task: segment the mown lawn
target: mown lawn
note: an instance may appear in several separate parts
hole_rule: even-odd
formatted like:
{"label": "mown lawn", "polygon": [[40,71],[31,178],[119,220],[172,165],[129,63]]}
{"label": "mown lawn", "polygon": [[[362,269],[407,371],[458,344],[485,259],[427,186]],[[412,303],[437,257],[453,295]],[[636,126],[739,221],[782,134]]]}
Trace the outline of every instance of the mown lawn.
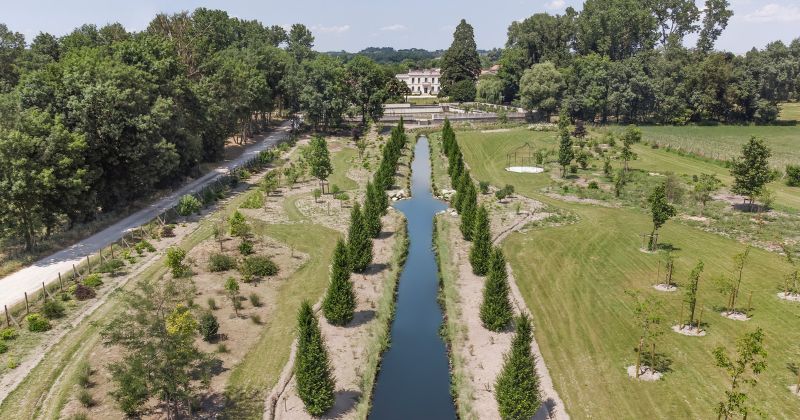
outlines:
{"label": "mown lawn", "polygon": [[[654,283],[660,256],[638,251],[641,241],[638,235],[650,229],[649,216],[637,210],[564,203],[541,196],[540,189],[550,183],[549,174],[527,175],[504,172],[507,152],[526,140],[554,144],[554,134],[516,130],[502,133],[458,132],[459,143],[475,179],[489,181],[496,185],[513,184],[518,192],[575,213],[580,220],[575,224],[558,227],[536,228],[525,234],[513,234],[503,245],[527,304],[533,313],[537,339],[556,386],[573,418],[714,418],[713,405],[722,399],[728,383],[721,369],[714,366],[712,349],[721,344],[732,350],[737,337],[760,326],[766,331],[768,367],[750,397],[768,418],[800,418],[800,401],[786,389],[797,377],[786,365],[800,362],[800,305],[779,300],[776,295],[790,267],[778,255],[754,249],[745,271],[742,297],[753,291],[754,319],[745,323],[721,318],[717,307],[725,303],[725,298],[715,290],[712,278],[732,270],[732,255],[743,251],[744,244],[671,221],[662,231],[662,241],[676,247],[676,280],[684,283],[692,266],[701,258],[706,264],[700,287],[699,305],[704,308],[703,322],[708,322],[708,337],[698,338],[681,336],[666,329],[679,319],[682,293],[659,293],[665,304],[665,332],[658,340],[658,351],[672,359],[671,371],[658,383],[638,383],[628,377],[624,369],[635,361],[634,347],[638,338],[626,289],[637,290],[645,294],[656,293],[650,286]],[[671,153],[642,147],[639,160],[632,164],[638,168],[652,167],[661,172],[688,165],[684,171],[691,174],[689,161],[667,164],[657,161],[658,156],[686,159],[703,164],[695,169],[702,172],[711,164]]]}
{"label": "mown lawn", "polygon": [[722,125],[718,126],[641,126],[644,140],[657,143],[664,147],[668,146],[717,160],[727,160],[740,155],[742,146],[753,136],[763,138],[772,151],[771,163],[778,168],[783,169],[787,163],[800,163],[800,126],[739,126]]}
{"label": "mown lawn", "polygon": [[266,395],[277,381],[283,368],[287,362],[296,327],[296,314],[301,302],[306,299],[313,304],[321,297],[328,285],[328,267],[336,241],[342,235],[338,232],[318,225],[302,224],[276,225],[253,221],[254,230],[257,235],[269,236],[301,252],[309,254],[309,260],[279,288],[273,317],[265,320],[265,326],[258,341],[248,352],[241,362],[234,368],[228,381],[228,387],[233,399],[238,397],[247,401],[238,401],[240,404],[233,417],[260,418],[263,413],[263,402]]}
{"label": "mown lawn", "polygon": [[794,102],[789,103],[785,103],[779,104],[780,109],[779,120],[786,121],[800,121],[800,103]]}

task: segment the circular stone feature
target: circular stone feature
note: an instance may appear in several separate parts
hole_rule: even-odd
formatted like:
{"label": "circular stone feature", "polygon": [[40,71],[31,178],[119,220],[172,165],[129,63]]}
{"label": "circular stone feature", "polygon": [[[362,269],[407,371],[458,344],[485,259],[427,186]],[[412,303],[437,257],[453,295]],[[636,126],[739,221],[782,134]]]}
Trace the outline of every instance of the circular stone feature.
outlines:
{"label": "circular stone feature", "polygon": [[788,293],[789,294],[782,292],[777,294],[777,295],[780,299],[798,302],[800,302],[800,294],[796,294]]}
{"label": "circular stone feature", "polygon": [[653,286],[653,288],[659,291],[668,292],[673,292],[678,290],[677,286],[673,285],[663,284],[664,283],[660,284],[657,284]]}
{"label": "circular stone feature", "polygon": [[506,171],[518,173],[530,173],[535,174],[544,172],[544,169],[540,167],[528,166],[513,166],[508,168],[507,166]]}
{"label": "circular stone feature", "polygon": [[721,317],[722,316],[729,319],[740,321],[747,321],[751,318],[744,313],[736,311],[730,312],[731,311],[726,311],[721,313]]}
{"label": "circular stone feature", "polygon": [[673,331],[680,334],[690,336],[705,336],[707,331],[695,327],[686,325],[682,326],[678,325],[674,325],[672,328]]}
{"label": "circular stone feature", "polygon": [[627,372],[629,377],[637,379],[643,381],[656,381],[661,379],[662,373],[656,371],[645,365],[641,365],[639,371],[640,369],[638,379],[635,374],[636,370],[635,364],[627,367]]}

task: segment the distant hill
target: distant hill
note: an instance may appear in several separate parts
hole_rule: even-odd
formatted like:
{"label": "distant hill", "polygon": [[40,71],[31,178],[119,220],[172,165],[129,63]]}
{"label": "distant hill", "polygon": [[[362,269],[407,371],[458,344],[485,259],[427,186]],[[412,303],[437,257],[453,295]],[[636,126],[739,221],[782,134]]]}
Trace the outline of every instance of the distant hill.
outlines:
{"label": "distant hill", "polygon": [[444,50],[429,51],[424,49],[416,49],[418,48],[396,50],[390,47],[370,47],[356,53],[346,52],[347,51],[329,52],[324,53],[332,56],[339,57],[347,61],[357,55],[364,55],[381,64],[399,64],[406,60],[410,60],[415,62],[425,60],[431,60],[440,57],[444,52]]}

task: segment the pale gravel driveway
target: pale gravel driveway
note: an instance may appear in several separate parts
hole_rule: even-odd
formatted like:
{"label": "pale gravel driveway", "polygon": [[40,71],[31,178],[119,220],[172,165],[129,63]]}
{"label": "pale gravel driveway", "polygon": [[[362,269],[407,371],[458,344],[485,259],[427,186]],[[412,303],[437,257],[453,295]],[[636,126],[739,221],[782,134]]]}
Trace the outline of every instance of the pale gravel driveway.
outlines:
{"label": "pale gravel driveway", "polygon": [[181,196],[199,191],[232,169],[255,157],[258,153],[274,146],[288,135],[292,123],[288,120],[276,128],[268,135],[259,139],[256,143],[248,147],[242,155],[220,166],[176,190],[167,196],[151,204],[131,215],[95,234],[71,246],[42,259],[27,267],[0,279],[0,306],[6,305],[10,306],[24,299],[24,292],[31,293],[41,290],[42,282],[49,283],[56,281],[60,272],[66,274],[71,272],[73,264],[77,265],[86,258],[121,238],[127,232],[150,221],[175,205]]}

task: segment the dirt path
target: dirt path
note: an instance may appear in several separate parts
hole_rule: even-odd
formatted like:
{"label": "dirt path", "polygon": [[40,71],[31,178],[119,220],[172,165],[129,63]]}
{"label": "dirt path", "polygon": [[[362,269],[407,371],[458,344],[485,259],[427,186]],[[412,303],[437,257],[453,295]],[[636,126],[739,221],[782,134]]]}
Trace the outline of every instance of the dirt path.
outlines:
{"label": "dirt path", "polygon": [[66,273],[71,270],[73,264],[77,265],[86,258],[119,239],[128,231],[148,222],[174,205],[181,196],[198,191],[232,169],[251,159],[263,150],[269,149],[285,138],[292,123],[286,121],[270,134],[261,138],[235,159],[222,165],[135,213],[91,236],[67,248],[41,259],[27,267],[0,279],[0,306],[5,305],[11,306],[22,299],[25,292],[32,293],[40,289],[42,280],[49,284],[58,279],[58,273]]}

